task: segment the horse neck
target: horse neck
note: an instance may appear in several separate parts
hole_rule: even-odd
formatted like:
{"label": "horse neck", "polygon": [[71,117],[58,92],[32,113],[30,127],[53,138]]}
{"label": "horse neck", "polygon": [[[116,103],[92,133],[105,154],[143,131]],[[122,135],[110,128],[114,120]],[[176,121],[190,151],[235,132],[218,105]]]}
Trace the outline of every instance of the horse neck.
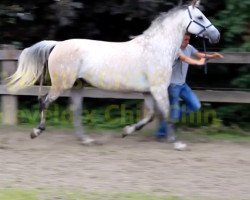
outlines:
{"label": "horse neck", "polygon": [[157,26],[160,26],[156,28],[150,33],[145,35],[148,41],[147,43],[152,49],[153,50],[157,52],[157,54],[164,54],[161,56],[169,56],[174,59],[176,57],[177,53],[178,52],[185,33],[186,32],[186,28],[184,22],[185,22],[184,17],[185,17],[182,12],[178,12],[178,13],[171,17],[166,18],[162,23]]}

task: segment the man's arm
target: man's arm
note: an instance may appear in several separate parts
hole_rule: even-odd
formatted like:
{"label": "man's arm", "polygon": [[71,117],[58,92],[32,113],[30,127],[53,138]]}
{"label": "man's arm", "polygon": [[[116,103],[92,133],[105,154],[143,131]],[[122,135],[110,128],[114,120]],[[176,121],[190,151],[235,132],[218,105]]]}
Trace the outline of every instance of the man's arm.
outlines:
{"label": "man's arm", "polygon": [[214,53],[208,53],[198,52],[194,54],[197,58],[203,58],[214,59],[223,58],[223,55],[220,54],[216,52]]}
{"label": "man's arm", "polygon": [[183,54],[180,54],[179,57],[180,60],[189,64],[194,65],[204,65],[206,60],[205,57],[201,57],[198,59],[194,59]]}

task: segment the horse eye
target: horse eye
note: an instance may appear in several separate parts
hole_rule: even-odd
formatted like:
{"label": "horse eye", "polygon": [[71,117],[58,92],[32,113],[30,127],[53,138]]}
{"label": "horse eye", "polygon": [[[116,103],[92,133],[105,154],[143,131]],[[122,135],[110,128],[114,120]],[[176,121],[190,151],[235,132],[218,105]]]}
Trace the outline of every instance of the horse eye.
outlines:
{"label": "horse eye", "polygon": [[199,20],[203,20],[203,17],[201,16],[198,17]]}

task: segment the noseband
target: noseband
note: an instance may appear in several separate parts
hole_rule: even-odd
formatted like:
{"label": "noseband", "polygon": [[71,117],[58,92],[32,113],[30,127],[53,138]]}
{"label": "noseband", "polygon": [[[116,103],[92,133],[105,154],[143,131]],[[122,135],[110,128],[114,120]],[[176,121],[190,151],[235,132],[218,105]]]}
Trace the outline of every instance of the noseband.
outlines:
{"label": "noseband", "polygon": [[202,30],[197,34],[195,35],[198,36],[202,33],[206,31],[208,28],[212,26],[212,24],[211,24],[207,26],[205,26],[202,24],[193,19],[189,8],[188,6],[187,10],[188,8],[188,12],[190,19],[190,21],[186,29],[187,33],[188,31],[188,30],[191,24],[194,23],[202,27]]}

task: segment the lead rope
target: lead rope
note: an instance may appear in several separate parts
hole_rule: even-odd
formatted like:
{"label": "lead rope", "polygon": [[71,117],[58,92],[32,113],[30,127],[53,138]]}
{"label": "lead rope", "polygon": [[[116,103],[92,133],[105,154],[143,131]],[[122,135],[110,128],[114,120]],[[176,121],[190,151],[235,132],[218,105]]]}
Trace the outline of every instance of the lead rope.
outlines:
{"label": "lead rope", "polygon": [[208,72],[207,61],[208,60],[207,57],[206,53],[207,55],[206,48],[206,42],[204,37],[203,39],[203,46],[205,57],[204,71],[204,72],[206,76]]}

